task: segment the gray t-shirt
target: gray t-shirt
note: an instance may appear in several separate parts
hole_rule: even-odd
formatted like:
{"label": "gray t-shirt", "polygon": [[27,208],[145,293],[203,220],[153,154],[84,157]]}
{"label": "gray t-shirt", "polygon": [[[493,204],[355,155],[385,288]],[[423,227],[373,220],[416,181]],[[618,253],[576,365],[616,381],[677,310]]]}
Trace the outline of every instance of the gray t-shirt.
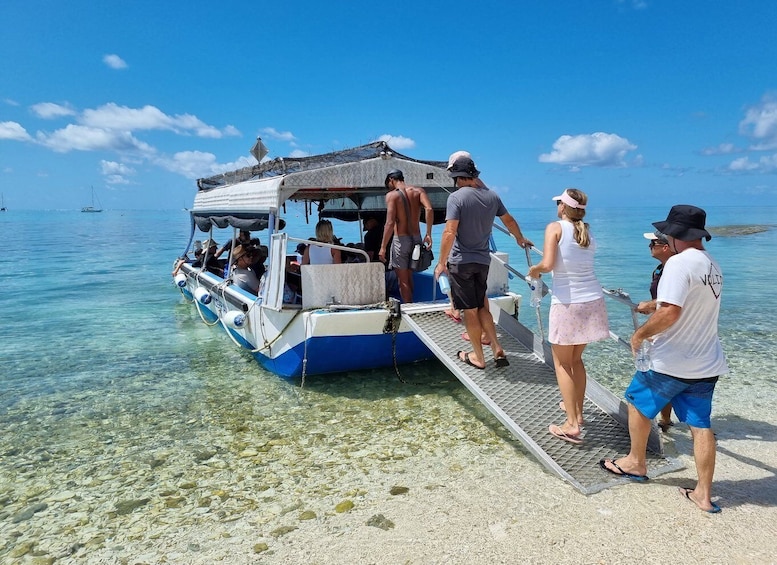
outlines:
{"label": "gray t-shirt", "polygon": [[460,264],[473,263],[491,265],[489,242],[495,217],[500,217],[508,213],[499,196],[488,188],[482,188],[462,187],[448,196],[446,211],[446,220],[459,220],[458,231],[447,262],[454,264]]}

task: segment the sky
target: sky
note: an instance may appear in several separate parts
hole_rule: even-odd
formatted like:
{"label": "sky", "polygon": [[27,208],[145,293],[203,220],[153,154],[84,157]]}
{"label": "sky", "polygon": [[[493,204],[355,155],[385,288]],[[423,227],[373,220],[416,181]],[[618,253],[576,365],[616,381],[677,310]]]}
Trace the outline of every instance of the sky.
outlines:
{"label": "sky", "polygon": [[249,151],[258,136],[270,150],[267,158],[324,153],[382,139],[399,152],[420,159],[445,160],[455,150],[469,150],[488,185],[500,193],[509,208],[548,206],[551,198],[570,185],[588,192],[590,204],[604,207],[693,205],[777,205],[777,3],[772,1],[568,0],[521,1],[405,0],[373,3],[336,1],[171,1],[2,0],[0,9],[0,191],[8,209],[77,209],[90,203],[92,186],[105,209],[179,209],[192,203],[198,178],[255,164]]}

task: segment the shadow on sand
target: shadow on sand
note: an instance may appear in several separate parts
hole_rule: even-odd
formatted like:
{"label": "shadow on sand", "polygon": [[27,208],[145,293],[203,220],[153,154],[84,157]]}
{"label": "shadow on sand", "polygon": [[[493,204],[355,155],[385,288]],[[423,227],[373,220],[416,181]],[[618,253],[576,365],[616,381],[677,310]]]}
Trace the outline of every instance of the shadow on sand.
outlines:
{"label": "shadow on sand", "polygon": [[[734,459],[743,465],[767,472],[770,475],[757,478],[737,480],[736,479],[714,480],[713,485],[714,498],[720,497],[720,503],[724,508],[742,505],[769,506],[777,506],[777,468],[737,450],[737,445],[730,445],[738,440],[765,442],[777,442],[777,426],[767,422],[746,419],[736,415],[726,415],[713,419],[713,427],[718,441],[717,453]],[[695,480],[665,476],[653,480],[650,482],[679,487],[694,487]],[[680,453],[692,455],[693,449],[690,433],[674,437],[675,446]],[[729,444],[724,447],[721,442]]]}

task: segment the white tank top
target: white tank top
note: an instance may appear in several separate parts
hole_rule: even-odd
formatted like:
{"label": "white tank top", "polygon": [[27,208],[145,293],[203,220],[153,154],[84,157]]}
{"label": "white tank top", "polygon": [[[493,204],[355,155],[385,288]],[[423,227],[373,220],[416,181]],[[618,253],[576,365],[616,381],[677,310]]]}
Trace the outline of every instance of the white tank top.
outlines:
{"label": "white tank top", "polygon": [[558,244],[557,253],[552,273],[553,278],[552,297],[552,304],[559,304],[586,303],[597,299],[603,296],[602,288],[594,273],[594,256],[596,248],[596,243],[593,236],[589,231],[590,245],[584,249],[574,240],[574,225],[569,221],[560,219],[562,234]]}
{"label": "white tank top", "polygon": [[331,248],[319,246],[312,243],[309,247],[309,258],[310,264],[316,265],[325,264],[333,264],[333,260],[331,252]]}

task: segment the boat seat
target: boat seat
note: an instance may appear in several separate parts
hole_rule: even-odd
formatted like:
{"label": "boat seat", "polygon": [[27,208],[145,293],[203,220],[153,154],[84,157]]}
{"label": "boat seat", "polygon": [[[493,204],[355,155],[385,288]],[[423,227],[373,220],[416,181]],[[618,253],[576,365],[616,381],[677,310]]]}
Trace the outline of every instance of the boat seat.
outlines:
{"label": "boat seat", "polygon": [[335,303],[349,305],[364,305],[377,303],[385,301],[386,294],[385,281],[385,268],[382,262],[373,262],[369,263],[357,263],[318,265],[301,265],[302,293],[302,305],[304,309],[322,307]]}

